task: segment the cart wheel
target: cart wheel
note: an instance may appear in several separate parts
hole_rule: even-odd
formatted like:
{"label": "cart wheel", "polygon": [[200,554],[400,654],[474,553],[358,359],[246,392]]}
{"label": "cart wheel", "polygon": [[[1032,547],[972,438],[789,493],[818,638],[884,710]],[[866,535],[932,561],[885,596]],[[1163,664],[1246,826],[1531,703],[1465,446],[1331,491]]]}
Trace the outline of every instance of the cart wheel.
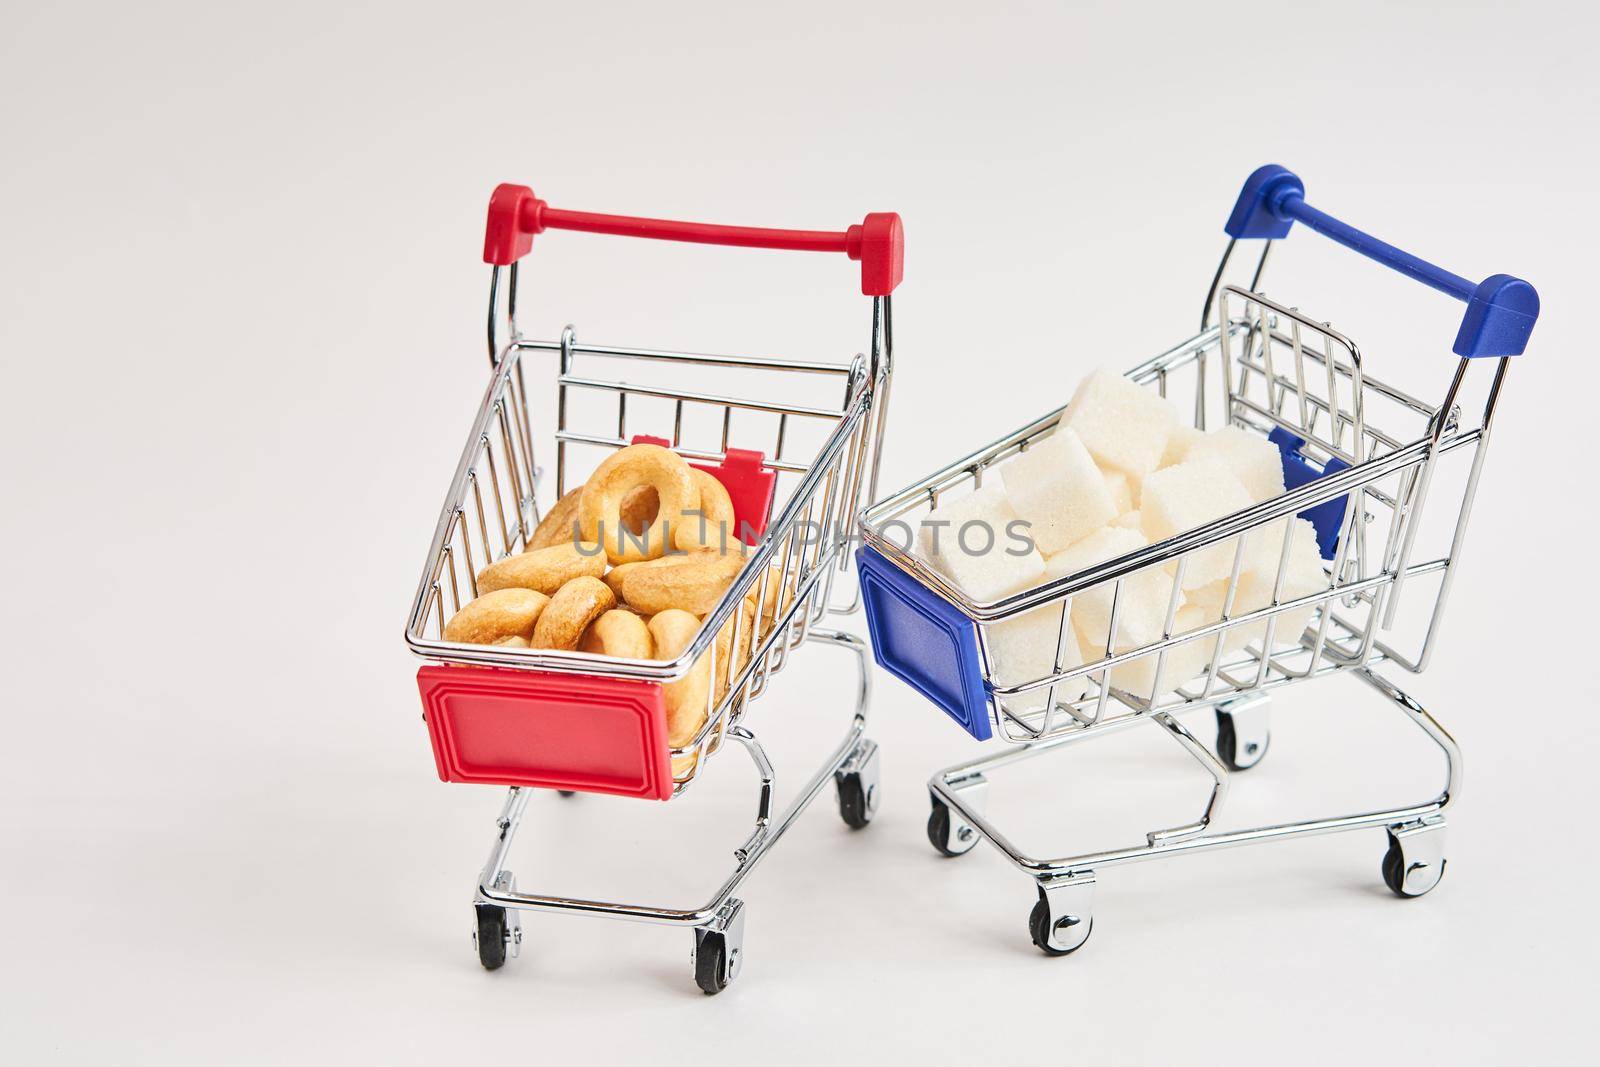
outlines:
{"label": "cart wheel", "polygon": [[575,790],[558,790],[558,795],[564,798],[570,798],[576,795]]}
{"label": "cart wheel", "polygon": [[933,798],[931,811],[927,824],[927,836],[934,849],[948,858],[963,855],[972,849],[978,840],[978,834],[973,828],[964,824],[953,826],[952,816],[948,806],[939,800]]}
{"label": "cart wheel", "polygon": [[870,823],[877,809],[879,796],[879,773],[878,746],[872,741],[863,739],[834,775],[841,819],[852,829],[862,829]]}
{"label": "cart wheel", "polygon": [[511,934],[507,927],[506,912],[504,908],[493,905],[476,905],[476,927],[474,939],[480,962],[486,970],[497,970],[505,964]]}
{"label": "cart wheel", "polygon": [[730,899],[713,927],[695,929],[695,947],[693,957],[696,984],[707,995],[714,995],[724,990],[738,975],[742,966],[743,903],[736,899]]}
{"label": "cart wheel", "polygon": [[1264,732],[1257,738],[1246,739],[1241,745],[1236,728],[1233,715],[1218,708],[1216,712],[1217,728],[1216,749],[1219,760],[1231,771],[1242,771],[1252,768],[1263,759],[1270,745],[1270,733]]}
{"label": "cart wheel", "polygon": [[[1028,923],[1030,936],[1036,947],[1049,956],[1055,957],[1068,955],[1082,947],[1092,932],[1093,924],[1092,915],[1088,920],[1082,937],[1070,948],[1057,948],[1050,943],[1050,935],[1052,931],[1049,905],[1041,896],[1030,912]],[[1072,925],[1076,919],[1061,920]]]}
{"label": "cart wheel", "polygon": [[[1398,896],[1404,898],[1421,897],[1436,887],[1442,879],[1448,861],[1441,856],[1409,856],[1400,838],[1391,830],[1388,834],[1388,847],[1381,865],[1382,876],[1387,887]],[[1434,850],[1440,849],[1438,843],[1427,843],[1415,852],[1427,853],[1431,844]]]}

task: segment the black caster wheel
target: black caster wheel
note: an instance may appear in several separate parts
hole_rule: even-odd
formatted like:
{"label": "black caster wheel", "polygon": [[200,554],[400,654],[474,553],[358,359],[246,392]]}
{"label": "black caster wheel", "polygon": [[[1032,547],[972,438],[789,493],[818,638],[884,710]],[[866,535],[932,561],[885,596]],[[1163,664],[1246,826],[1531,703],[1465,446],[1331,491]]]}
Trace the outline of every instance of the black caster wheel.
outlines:
{"label": "black caster wheel", "polygon": [[977,832],[970,827],[963,824],[956,826],[948,806],[941,801],[934,799],[927,823],[927,835],[930,843],[942,856],[953,857],[963,855],[972,849],[977,841]]}
{"label": "black caster wheel", "polygon": [[1051,924],[1049,904],[1041,897],[1035,904],[1030,913],[1028,923],[1030,936],[1035,946],[1048,956],[1056,957],[1068,955],[1082,947],[1092,932],[1093,919],[1089,917],[1083,938],[1071,948],[1064,949],[1053,946],[1050,942]]}
{"label": "black caster wheel", "polygon": [[1222,711],[1216,711],[1217,727],[1216,749],[1219,760],[1231,771],[1243,771],[1256,766],[1264,757],[1270,745],[1270,734],[1264,735],[1260,741],[1250,740],[1241,745],[1238,738],[1232,715]]}
{"label": "black caster wheel", "polygon": [[725,937],[719,932],[696,930],[695,968],[695,982],[705,995],[715,995],[726,988],[730,979],[727,972],[727,947]]}
{"label": "black caster wheel", "polygon": [[505,909],[494,905],[475,905],[477,926],[474,938],[480,962],[485,969],[493,971],[502,967],[506,961],[508,944],[510,940]]}
{"label": "black caster wheel", "polygon": [[716,928],[695,928],[694,968],[696,985],[707,995],[714,995],[724,990],[741,973],[743,958],[743,902],[731,898],[719,914]]}
{"label": "black caster wheel", "polygon": [[570,798],[576,795],[576,792],[572,790],[558,790],[558,795],[564,798]]}
{"label": "black caster wheel", "polygon": [[1388,847],[1381,865],[1382,877],[1388,888],[1399,897],[1408,899],[1423,896],[1437,886],[1443,875],[1447,862],[1442,857],[1438,861],[1437,873],[1429,880],[1422,878],[1414,880],[1411,888],[1406,886],[1407,862],[1405,853],[1398,839],[1391,831],[1388,835]]}
{"label": "black caster wheel", "polygon": [[869,803],[868,791],[859,774],[851,773],[840,776],[837,780],[837,791],[840,816],[844,823],[852,829],[861,829],[869,825],[873,817],[875,805]]}

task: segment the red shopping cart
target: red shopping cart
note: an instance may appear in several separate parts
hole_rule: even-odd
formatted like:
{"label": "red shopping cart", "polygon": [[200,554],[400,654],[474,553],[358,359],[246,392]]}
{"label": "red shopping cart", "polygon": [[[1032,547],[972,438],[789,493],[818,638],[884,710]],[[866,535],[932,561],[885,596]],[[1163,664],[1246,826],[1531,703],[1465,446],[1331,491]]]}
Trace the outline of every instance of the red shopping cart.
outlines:
{"label": "red shopping cart", "polygon": [[[903,275],[903,235],[898,215],[877,212],[840,232],[758,229],[586,213],[552,208],[525,186],[501,185],[490,200],[484,258],[491,265],[488,340],[491,375],[441,510],[406,627],[407,645],[428,662],[417,672],[424,714],[441,780],[510,787],[474,897],[476,946],[482,966],[494,970],[520,951],[519,910],[577,913],[693,928],[696,982],[708,994],[723,989],[741,968],[743,904],[733,893],[831,777],[844,821],[856,829],[869,823],[876,805],[877,746],[864,736],[869,678],[861,640],[823,625],[828,616],[860,606],[854,580],[835,581],[851,565],[847,542],[860,510],[874,495],[892,369],[890,295]],[[631,443],[649,441],[670,448],[727,487],[749,552],[744,566],[681,655],[662,661],[450,642],[442,636],[447,619],[477,595],[477,571],[524,549],[541,515],[538,501],[545,471],[536,461],[536,420],[530,416],[528,379],[537,373],[554,377],[554,497],[577,485],[598,460]],[[518,264],[538,235],[552,229],[755,248],[843,253],[860,263],[861,292],[872,299],[869,352],[838,363],[681,352],[582,343],[569,325],[556,340],[527,340],[517,327]],[[680,796],[729,738],[748,751],[760,788],[754,829],[735,851],[735,868],[702,906],[670,908],[525,893],[505,863],[532,788],[594,792],[665,801]],[[772,813],[773,767],[747,719],[750,708],[803,645],[839,648],[856,664],[860,681],[846,736],[782,814]],[[705,723],[689,742],[673,747],[667,737],[662,688],[709,659],[711,664]],[[830,403],[799,403],[800,379],[829,386]],[[739,607],[750,595],[776,607],[767,618],[746,619]]]}

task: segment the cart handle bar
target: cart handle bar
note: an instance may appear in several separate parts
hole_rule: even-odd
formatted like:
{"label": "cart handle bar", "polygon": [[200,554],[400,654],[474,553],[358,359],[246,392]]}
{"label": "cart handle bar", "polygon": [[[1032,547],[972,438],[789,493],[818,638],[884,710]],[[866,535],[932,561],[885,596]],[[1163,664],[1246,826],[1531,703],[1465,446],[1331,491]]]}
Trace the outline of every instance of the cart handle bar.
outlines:
{"label": "cart handle bar", "polygon": [[841,232],[754,228],[592,213],[553,208],[527,187],[506,183],[496,187],[489,204],[484,253],[485,262],[499,266],[510,265],[530,252],[534,235],[553,229],[729,246],[840,253],[861,262],[862,294],[887,297],[903,279],[904,243],[902,220],[896,213],[869,213],[861,223]]}
{"label": "cart handle bar", "polygon": [[1224,229],[1234,239],[1279,239],[1287,236],[1295,221],[1391,269],[1468,304],[1453,349],[1462,358],[1521,355],[1539,313],[1539,297],[1531,284],[1511,275],[1495,274],[1477,283],[1421,259],[1326,214],[1305,202],[1305,186],[1299,177],[1282,166],[1270,164],[1256,169],[1247,179]]}

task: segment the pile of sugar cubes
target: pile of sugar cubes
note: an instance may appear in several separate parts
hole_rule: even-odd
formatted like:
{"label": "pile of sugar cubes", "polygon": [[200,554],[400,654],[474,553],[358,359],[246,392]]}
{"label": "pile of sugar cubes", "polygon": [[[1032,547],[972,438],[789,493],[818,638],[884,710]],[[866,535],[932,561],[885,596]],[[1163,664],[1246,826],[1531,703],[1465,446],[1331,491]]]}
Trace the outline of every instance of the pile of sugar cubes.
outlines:
{"label": "pile of sugar cubes", "polygon": [[[924,521],[919,534],[919,554],[977,601],[990,601],[1067,576],[1284,493],[1280,453],[1268,439],[1232,426],[1204,433],[1182,424],[1172,403],[1124,377],[1101,368],[1081,382],[1053,433],[988,473],[981,489],[943,502]],[[1179,569],[1175,560],[1124,577],[1114,642],[1110,631],[1114,582],[1098,584],[1071,599],[1061,671],[1161,641]],[[1230,618],[1270,606],[1286,537],[1288,545],[1280,603],[1329,588],[1313,525],[1293,516],[1246,534]],[[1063,611],[1059,602],[987,628],[995,684],[1017,685],[1050,677],[1055,672]],[[1179,635],[1222,618],[1238,538],[1185,553],[1172,634]],[[1217,640],[1214,635],[1169,647],[1160,676],[1163,693],[1207,672]],[[1157,699],[1155,652],[1113,668],[1111,686],[1144,699]],[[1296,643],[1313,616],[1312,608],[1274,615],[1273,644]],[[1266,639],[1267,621],[1226,630],[1224,653]],[[1088,689],[1088,674],[1057,686],[1056,700],[1079,700]],[[1020,708],[1042,707],[1047,690],[1042,688],[1009,698]]]}

